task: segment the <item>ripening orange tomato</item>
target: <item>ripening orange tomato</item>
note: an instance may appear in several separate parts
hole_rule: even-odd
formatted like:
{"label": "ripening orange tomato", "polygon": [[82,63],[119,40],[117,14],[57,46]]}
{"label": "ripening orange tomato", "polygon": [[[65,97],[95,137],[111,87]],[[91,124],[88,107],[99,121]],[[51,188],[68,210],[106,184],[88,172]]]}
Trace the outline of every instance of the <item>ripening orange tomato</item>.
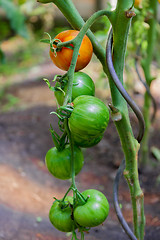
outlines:
{"label": "ripening orange tomato", "polygon": [[157,1],[160,3],[160,0]]}
{"label": "ripening orange tomato", "polygon": [[135,0],[134,6],[136,7],[140,7],[139,6],[141,2],[141,0]]}
{"label": "ripening orange tomato", "polygon": [[[93,50],[92,44],[89,38],[85,35],[83,39],[79,50],[79,54],[77,60],[75,71],[78,71],[82,69],[87,66],[90,61],[92,56]],[[73,52],[73,50],[69,48],[65,47],[61,47],[63,48],[55,54],[55,53],[50,50],[50,56],[54,64],[58,67],[63,70],[68,71],[69,68],[71,63]],[[78,35],[79,31],[73,30],[67,30],[58,34],[55,38],[55,39],[59,39],[61,42],[65,42],[73,39]]]}

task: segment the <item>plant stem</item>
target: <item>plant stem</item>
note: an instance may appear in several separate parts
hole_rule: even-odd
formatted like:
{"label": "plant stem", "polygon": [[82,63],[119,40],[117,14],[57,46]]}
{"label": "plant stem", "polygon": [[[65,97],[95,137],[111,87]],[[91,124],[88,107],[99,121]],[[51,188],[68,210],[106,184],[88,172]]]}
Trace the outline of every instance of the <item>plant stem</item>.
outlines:
{"label": "plant stem", "polygon": [[65,128],[69,139],[71,151],[71,164],[72,180],[72,187],[75,188],[76,188],[75,177],[75,165],[74,150],[74,144],[73,139],[71,135],[71,133],[68,126],[68,119],[65,119]]}
{"label": "plant stem", "polygon": [[[147,52],[147,56],[145,56],[145,58],[141,63],[144,73],[147,85],[150,87],[153,79],[154,79],[151,75],[151,66],[153,58],[153,54],[155,45],[156,37],[156,31],[157,17],[158,1],[156,0],[149,0],[149,8],[150,12],[152,9],[153,17],[152,15],[148,21],[149,27],[148,34],[148,38],[147,43],[148,41]],[[151,99],[149,95],[146,90],[144,98],[143,111],[144,118],[146,127],[144,137],[142,141],[141,150],[141,161],[142,165],[146,166],[149,162],[149,136],[151,124],[150,110],[151,106]]]}
{"label": "plant stem", "polygon": [[[133,212],[134,232],[137,238],[142,240],[144,237],[144,227],[145,221],[144,216],[143,197],[143,193],[140,187],[138,176],[137,156],[139,148],[139,145],[133,134],[129,119],[127,106],[125,101],[122,97],[118,91],[113,85],[112,79],[109,78],[110,82],[112,97],[113,104],[120,112],[122,116],[122,120],[115,122],[116,127],[119,134],[122,146],[125,156],[126,163],[126,167],[124,173],[124,175],[127,181],[129,186],[132,203]],[[132,1],[119,0],[115,11],[115,15],[112,21],[113,31],[113,39],[114,43],[113,56],[113,61],[115,70],[118,76],[123,84],[123,78],[124,60],[125,56],[126,46],[131,19],[127,15],[127,9],[129,9],[129,5],[126,4],[130,4],[130,8],[134,2]]]}
{"label": "plant stem", "polygon": [[65,105],[69,102],[67,101],[71,102],[72,96],[72,89],[74,74],[76,64],[78,56],[80,46],[83,39],[88,30],[95,21],[100,17],[104,15],[108,16],[112,13],[105,10],[100,10],[92,15],[86,22],[81,29],[78,35],[72,40],[67,42],[61,43],[58,44],[57,47],[61,47],[65,46],[69,44],[73,44],[74,48],[71,64],[67,74],[69,79],[68,84],[66,95],[64,100],[64,104],[62,105]]}

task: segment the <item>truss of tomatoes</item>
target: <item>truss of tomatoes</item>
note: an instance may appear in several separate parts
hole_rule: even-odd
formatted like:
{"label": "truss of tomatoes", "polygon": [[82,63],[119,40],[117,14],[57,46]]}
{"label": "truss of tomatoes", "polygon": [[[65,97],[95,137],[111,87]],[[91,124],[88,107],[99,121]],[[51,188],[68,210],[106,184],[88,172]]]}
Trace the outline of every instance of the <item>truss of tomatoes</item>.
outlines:
{"label": "truss of tomatoes", "polygon": [[[109,121],[109,111],[106,105],[99,99],[95,97],[95,86],[93,81],[87,73],[77,72],[82,69],[88,64],[91,59],[93,50],[92,45],[88,37],[85,36],[80,47],[73,80],[72,91],[72,107],[68,119],[68,124],[74,143],[73,155],[75,163],[75,176],[81,171],[84,163],[84,160],[81,148],[86,148],[91,147],[99,143],[103,137],[105,131]],[[109,212],[109,204],[107,199],[104,194],[94,189],[90,189],[80,193],[81,199],[77,194],[75,199],[73,201],[73,197],[67,196],[61,200],[55,200],[52,205],[49,214],[49,218],[54,227],[63,232],[70,232],[77,228],[81,228],[85,229],[97,226],[103,223],[107,217]],[[72,174],[71,165],[71,149],[69,144],[66,142],[62,148],[53,147],[46,154],[45,160],[48,171],[55,177],[62,180],[70,179]],[[63,47],[55,53],[50,48],[50,56],[54,64],[61,69],[68,71],[72,58],[73,50],[69,48]],[[63,76],[58,76],[54,88],[50,86],[49,81],[47,83],[52,91],[53,89],[59,107],[63,106],[66,92],[67,92],[68,82],[67,73]],[[63,42],[68,41],[76,37],[79,32],[74,30],[69,30],[60,33],[55,37],[56,41],[60,41]],[[60,141],[59,137],[57,141]]]}
{"label": "truss of tomatoes", "polygon": [[54,227],[63,232],[70,232],[74,229],[81,227],[85,228],[85,229],[97,226],[103,223],[107,217],[109,212],[109,204],[107,199],[103,193],[97,190],[93,189],[89,189],[82,192],[82,196],[86,199],[85,202],[76,202],[75,207],[74,209],[73,206],[73,199],[71,196],[67,196],[64,201],[59,201],[55,200],[52,205],[49,214],[49,218]]}

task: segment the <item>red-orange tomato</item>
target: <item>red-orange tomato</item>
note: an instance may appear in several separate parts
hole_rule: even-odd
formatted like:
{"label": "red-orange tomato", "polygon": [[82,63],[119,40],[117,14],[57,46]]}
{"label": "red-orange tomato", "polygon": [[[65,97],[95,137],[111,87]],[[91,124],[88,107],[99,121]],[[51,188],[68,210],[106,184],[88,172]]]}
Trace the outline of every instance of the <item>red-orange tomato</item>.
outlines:
{"label": "red-orange tomato", "polygon": [[[89,38],[85,35],[83,39],[79,50],[79,54],[77,60],[75,71],[78,71],[82,69],[87,66],[90,61],[92,56],[93,50],[92,44]],[[71,63],[73,52],[73,50],[65,47],[61,47],[63,48],[59,51],[57,51],[57,53],[56,57],[53,51],[52,53],[50,49],[50,56],[54,64],[59,68],[63,70],[68,71],[69,67]],[[58,34],[55,38],[55,39],[59,39],[61,42],[65,42],[73,39],[78,35],[79,31],[73,30],[67,30]]]}

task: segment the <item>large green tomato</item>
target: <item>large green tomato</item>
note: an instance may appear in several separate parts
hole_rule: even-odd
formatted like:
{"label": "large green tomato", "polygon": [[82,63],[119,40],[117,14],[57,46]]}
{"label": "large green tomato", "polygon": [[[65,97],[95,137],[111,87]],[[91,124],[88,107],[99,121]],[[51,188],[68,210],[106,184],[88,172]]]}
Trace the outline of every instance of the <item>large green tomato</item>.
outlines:
{"label": "large green tomato", "polygon": [[[54,177],[65,180],[71,178],[71,153],[70,146],[68,145],[66,145],[64,149],[62,151],[58,151],[56,147],[51,148],[47,153],[45,159],[46,165],[49,171]],[[83,154],[80,148],[76,146],[74,146],[74,152],[75,170],[75,174],[77,175],[80,171],[83,165],[84,161]]]}
{"label": "large green tomato", "polygon": [[99,225],[103,223],[107,217],[109,212],[109,204],[107,199],[104,195],[104,194],[94,189],[90,189],[83,192],[82,191],[82,195],[86,198],[88,197],[87,201],[85,204],[77,206],[74,211],[74,219],[80,226],[87,227],[94,227]]}
{"label": "large green tomato", "polygon": [[[72,101],[77,97],[81,95],[87,95],[94,96],[95,94],[95,86],[93,81],[90,77],[90,76],[85,73],[81,72],[75,72],[74,75],[72,91]],[[54,93],[59,105],[63,105],[65,95],[64,94],[67,90],[67,78],[65,79],[64,77],[64,81],[62,84],[59,82],[56,83],[55,88],[56,89]],[[60,91],[57,87],[61,87],[64,92]]]}
{"label": "large green tomato", "polygon": [[96,145],[102,138],[109,121],[109,111],[106,105],[99,99],[95,97],[91,96],[82,96],[84,95],[77,97],[73,102],[73,106],[74,108],[69,119],[69,127],[72,134],[74,140],[77,146],[86,147],[90,147]]}
{"label": "large green tomato", "polygon": [[[74,222],[72,219],[72,210],[70,204],[69,204],[65,206],[61,205],[58,201],[54,201],[49,213],[49,218],[51,223],[52,223],[54,227],[63,232],[71,232],[73,230]],[[65,201],[69,203],[73,203],[73,201],[72,197],[68,196],[69,197],[66,197]]]}

